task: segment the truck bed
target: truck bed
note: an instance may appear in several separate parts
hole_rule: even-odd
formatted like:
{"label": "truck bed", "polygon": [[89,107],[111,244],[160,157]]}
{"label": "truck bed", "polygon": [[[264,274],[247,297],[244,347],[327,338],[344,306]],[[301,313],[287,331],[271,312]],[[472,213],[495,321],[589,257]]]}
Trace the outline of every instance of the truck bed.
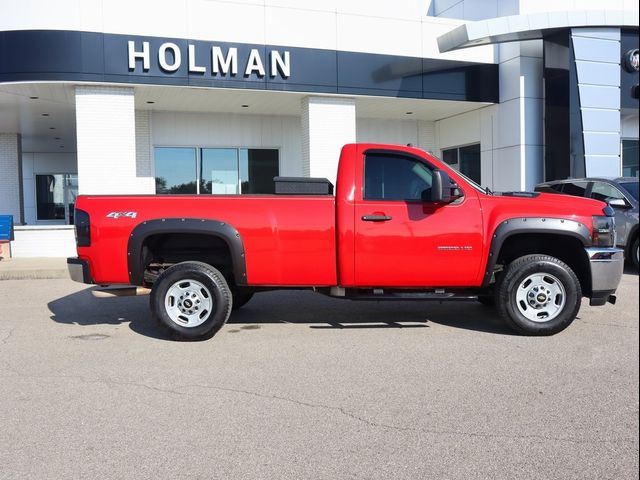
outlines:
{"label": "truck bed", "polygon": [[216,196],[174,195],[160,196],[80,196],[75,208],[91,212],[92,246],[78,248],[80,258],[89,259],[94,277],[101,283],[129,283],[127,260],[127,242],[134,227],[146,220],[162,218],[171,219],[191,218],[215,220],[233,225],[240,234],[245,248],[248,283],[255,286],[314,286],[337,285],[336,262],[335,197],[327,195],[316,196],[304,195],[260,195]]}

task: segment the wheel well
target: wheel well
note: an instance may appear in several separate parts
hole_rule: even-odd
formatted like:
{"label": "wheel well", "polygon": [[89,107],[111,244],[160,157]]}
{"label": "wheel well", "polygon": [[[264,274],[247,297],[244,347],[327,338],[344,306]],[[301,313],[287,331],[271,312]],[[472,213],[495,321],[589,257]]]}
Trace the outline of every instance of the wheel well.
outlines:
{"label": "wheel well", "polygon": [[574,271],[580,282],[583,295],[587,296],[591,295],[591,275],[588,258],[582,242],[574,237],[557,234],[537,234],[524,233],[513,235],[507,238],[502,246],[498,256],[497,264],[505,265],[522,256],[530,254],[541,254],[553,256],[566,264]]}
{"label": "wheel well", "polygon": [[186,261],[199,261],[212,266],[221,272],[228,282],[234,283],[233,268],[233,260],[229,246],[224,239],[214,235],[195,233],[163,233],[148,236],[142,244],[141,259],[145,283],[152,284],[161,273],[174,264]]}

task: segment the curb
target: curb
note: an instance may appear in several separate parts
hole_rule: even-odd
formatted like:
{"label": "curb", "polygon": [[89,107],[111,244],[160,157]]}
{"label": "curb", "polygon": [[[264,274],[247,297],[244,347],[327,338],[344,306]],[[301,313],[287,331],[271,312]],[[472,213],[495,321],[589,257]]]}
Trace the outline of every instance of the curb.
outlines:
{"label": "curb", "polygon": [[0,271],[0,281],[7,280],[28,280],[51,279],[69,279],[69,273],[65,270],[48,270],[28,270]]}
{"label": "curb", "polygon": [[68,279],[69,277],[66,258],[50,257],[35,257],[33,258],[25,258],[3,259],[0,262],[0,280],[24,280],[47,279]]}

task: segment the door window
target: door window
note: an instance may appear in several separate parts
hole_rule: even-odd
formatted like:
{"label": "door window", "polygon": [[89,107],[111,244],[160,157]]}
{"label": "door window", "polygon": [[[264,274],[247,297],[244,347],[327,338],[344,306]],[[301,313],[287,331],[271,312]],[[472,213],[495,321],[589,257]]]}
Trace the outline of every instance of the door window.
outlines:
{"label": "door window", "polygon": [[595,199],[607,202],[614,199],[624,199],[624,195],[614,186],[604,182],[594,182],[591,193],[591,197]]}
{"label": "door window", "polygon": [[365,178],[364,187],[364,200],[421,201],[424,197],[429,199],[432,182],[432,173],[430,168],[422,162],[395,155],[373,154],[366,156],[364,174]]}
{"label": "door window", "polygon": [[569,182],[563,184],[562,193],[569,195],[584,197],[587,189],[588,182]]}

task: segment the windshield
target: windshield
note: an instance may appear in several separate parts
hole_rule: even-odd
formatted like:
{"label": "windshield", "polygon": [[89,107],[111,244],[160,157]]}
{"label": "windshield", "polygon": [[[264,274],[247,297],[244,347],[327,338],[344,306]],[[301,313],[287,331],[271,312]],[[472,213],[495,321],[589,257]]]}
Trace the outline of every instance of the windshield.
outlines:
{"label": "windshield", "polygon": [[628,193],[632,195],[635,200],[638,201],[639,187],[639,183],[637,182],[623,182],[619,184],[628,192]]}

